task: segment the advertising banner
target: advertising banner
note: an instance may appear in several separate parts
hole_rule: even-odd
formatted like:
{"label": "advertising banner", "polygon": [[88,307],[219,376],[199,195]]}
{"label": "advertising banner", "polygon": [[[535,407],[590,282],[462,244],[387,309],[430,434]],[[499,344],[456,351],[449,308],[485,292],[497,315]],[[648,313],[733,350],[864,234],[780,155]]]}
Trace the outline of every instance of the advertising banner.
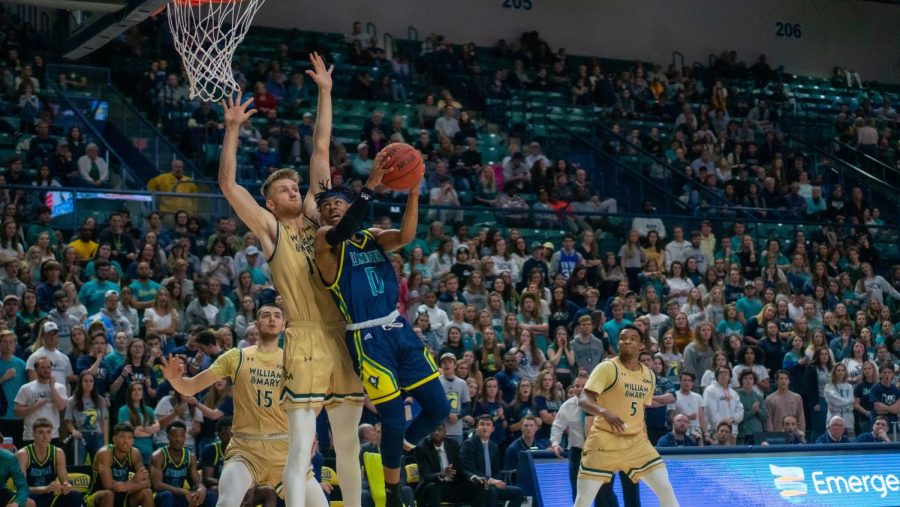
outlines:
{"label": "advertising banner", "polygon": [[[832,506],[839,507],[900,506],[900,446],[877,444],[830,446],[778,446],[754,448],[753,452],[706,453],[700,452],[662,454],[676,495],[681,506],[707,506],[711,502],[727,501],[729,505],[754,506]],[[568,463],[547,453],[538,453],[533,456],[536,499],[543,507],[572,506],[572,497],[568,475]],[[659,505],[649,487],[640,485],[641,506],[647,507]],[[622,499],[617,477],[616,494]]]}

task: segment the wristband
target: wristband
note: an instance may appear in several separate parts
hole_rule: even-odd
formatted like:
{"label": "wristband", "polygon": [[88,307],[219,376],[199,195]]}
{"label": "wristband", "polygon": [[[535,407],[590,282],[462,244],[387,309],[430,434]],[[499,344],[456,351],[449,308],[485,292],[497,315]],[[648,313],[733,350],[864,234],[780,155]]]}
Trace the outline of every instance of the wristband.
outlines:
{"label": "wristband", "polygon": [[366,187],[363,187],[360,192],[358,197],[359,197],[365,200],[365,201],[369,201],[374,196],[374,192]]}

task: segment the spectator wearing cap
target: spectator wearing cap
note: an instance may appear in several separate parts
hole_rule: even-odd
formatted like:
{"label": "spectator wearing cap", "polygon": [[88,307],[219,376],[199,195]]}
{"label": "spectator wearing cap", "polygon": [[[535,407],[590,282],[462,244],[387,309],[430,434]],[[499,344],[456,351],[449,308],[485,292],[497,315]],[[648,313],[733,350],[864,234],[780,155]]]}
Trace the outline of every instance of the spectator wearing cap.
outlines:
{"label": "spectator wearing cap", "polygon": [[[544,259],[544,247],[542,243],[538,241],[533,241],[530,246],[531,256],[523,262],[519,281],[522,285],[526,284],[532,271],[536,269],[542,273],[544,281],[549,278],[549,268],[548,264]],[[520,291],[525,287],[519,287]]]}
{"label": "spectator wearing cap", "polygon": [[3,313],[2,317],[6,322],[6,328],[14,331],[17,336],[22,342],[23,345],[30,341],[31,330],[27,322],[18,313],[21,307],[21,299],[17,296],[13,294],[9,294],[3,298]]}
{"label": "spectator wearing cap", "polygon": [[367,143],[362,142],[357,145],[356,153],[351,163],[351,177],[363,179],[367,178],[373,166],[373,161],[370,157],[370,149]]}
{"label": "spectator wearing cap", "polygon": [[109,172],[107,163],[103,158],[99,156],[99,148],[95,143],[91,143],[86,146],[85,154],[78,159],[78,169],[84,185],[90,187],[104,187],[109,186]]}
{"label": "spectator wearing cap", "polygon": [[[179,193],[189,194],[198,192],[198,189],[192,178],[184,173],[184,162],[176,159],[171,161],[169,171],[160,174],[151,179],[148,183],[147,188],[150,192],[156,192]],[[158,197],[160,213],[173,214],[180,210],[184,210],[192,214],[194,209],[194,200],[188,197]]]}
{"label": "spectator wearing cap", "polygon": [[269,278],[264,270],[259,265],[266,266],[265,260],[261,263],[259,262],[261,251],[257,246],[251,245],[246,247],[243,252],[246,260],[246,265],[241,272],[246,272],[250,273],[252,282],[254,285],[263,286],[271,285]]}
{"label": "spectator wearing cap", "polygon": [[0,282],[0,297],[4,298],[9,295],[14,295],[21,300],[27,288],[25,284],[19,280],[19,260],[15,258],[7,258],[4,262],[4,275]]}
{"label": "spectator wearing cap", "polygon": [[642,205],[642,212],[645,216],[638,217],[633,220],[631,229],[638,231],[641,238],[646,238],[649,231],[657,231],[660,240],[666,239],[666,231],[664,223],[660,218],[651,216],[656,212],[653,202],[649,200],[645,200]]}
{"label": "spectator wearing cap", "polygon": [[507,190],[510,187],[527,190],[532,188],[532,184],[530,166],[527,166],[524,161],[524,155],[521,151],[516,151],[503,162],[503,191]]}
{"label": "spectator wearing cap", "polygon": [[536,162],[542,161],[545,167],[549,167],[553,164],[542,152],[540,142],[534,141],[529,144],[528,153],[524,160],[525,166],[529,168],[533,167]]}
{"label": "spectator wearing cap", "polygon": [[120,294],[114,290],[108,290],[104,296],[104,307],[98,312],[87,317],[86,324],[88,326],[98,321],[102,323],[107,331],[109,341],[111,344],[116,333],[122,332],[129,336],[134,336],[137,330],[132,328],[131,322],[123,315],[119,311]]}
{"label": "spectator wearing cap", "polygon": [[67,186],[76,184],[79,177],[78,165],[73,158],[73,154],[70,148],[70,145],[67,139],[60,139],[57,143],[55,151],[48,162],[52,175]]}
{"label": "spectator wearing cap", "polygon": [[36,291],[37,302],[40,309],[45,312],[49,312],[55,307],[54,294],[63,288],[61,277],[61,265],[55,261],[46,261],[41,268],[43,282],[38,285]]}
{"label": "spectator wearing cap", "polygon": [[41,358],[47,358],[51,363],[52,374],[56,382],[66,386],[68,382],[74,382],[77,378],[74,373],[70,360],[66,354],[58,349],[59,341],[59,329],[53,321],[45,321],[41,326],[37,337],[31,348],[32,353],[28,357],[26,364],[26,370],[31,381],[38,377],[35,368],[36,361]]}
{"label": "spectator wearing cap", "polygon": [[463,287],[467,284],[469,278],[475,270],[475,267],[471,261],[469,247],[465,244],[459,244],[455,249],[456,261],[451,267],[450,271],[459,281],[459,285]]}
{"label": "spectator wearing cap", "polygon": [[11,330],[5,329],[0,332],[0,434],[13,437],[16,446],[21,446],[21,437],[23,429],[21,417],[16,415],[14,400],[21,386],[27,382],[25,361],[15,355],[17,347],[17,337]]}
{"label": "spectator wearing cap", "polygon": [[450,405],[450,414],[446,422],[447,438],[452,438],[461,444],[464,437],[464,424],[461,414],[469,413],[471,400],[467,384],[461,379],[457,378],[455,373],[457,362],[455,355],[451,352],[440,355],[440,367],[442,373],[439,378]]}
{"label": "spectator wearing cap", "polygon": [[95,260],[95,268],[96,278],[85,283],[78,292],[79,301],[85,306],[88,315],[92,315],[100,311],[104,304],[106,297],[106,293],[111,290],[118,293],[120,290],[119,286],[109,280],[110,269],[112,269],[109,262],[103,259]]}
{"label": "spectator wearing cap", "polygon": [[756,283],[753,281],[749,280],[744,283],[744,296],[739,299],[735,304],[738,321],[746,328],[749,320],[760,313],[763,307],[762,300],[759,298]]}

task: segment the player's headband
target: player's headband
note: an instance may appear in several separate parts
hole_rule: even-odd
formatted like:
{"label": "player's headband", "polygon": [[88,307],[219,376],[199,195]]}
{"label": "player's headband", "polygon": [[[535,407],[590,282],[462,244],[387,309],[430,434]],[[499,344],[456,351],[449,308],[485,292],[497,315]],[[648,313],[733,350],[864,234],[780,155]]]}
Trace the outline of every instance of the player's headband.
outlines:
{"label": "player's headband", "polygon": [[355,196],[353,191],[349,188],[343,185],[339,185],[332,187],[327,187],[324,183],[320,183],[321,191],[315,194],[314,196],[317,207],[320,207],[326,200],[337,197],[344,200],[348,203],[352,203]]}

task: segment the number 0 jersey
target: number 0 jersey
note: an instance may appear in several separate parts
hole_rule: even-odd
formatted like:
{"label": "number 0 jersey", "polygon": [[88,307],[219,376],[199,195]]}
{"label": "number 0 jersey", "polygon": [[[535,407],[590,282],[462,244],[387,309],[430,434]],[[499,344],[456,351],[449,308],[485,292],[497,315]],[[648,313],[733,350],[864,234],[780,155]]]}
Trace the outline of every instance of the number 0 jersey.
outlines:
{"label": "number 0 jersey", "polygon": [[233,348],[221,355],[210,367],[218,376],[231,378],[232,382],[234,408],[233,429],[234,433],[245,433],[257,435],[267,435],[287,432],[287,424],[285,412],[278,402],[281,389],[281,381],[283,373],[283,352],[280,348],[272,352],[260,352],[255,345],[243,349]]}
{"label": "number 0 jersey", "polygon": [[387,255],[377,242],[373,234],[368,230],[363,230],[356,233],[354,239],[346,240],[341,244],[338,259],[338,272],[334,282],[328,285],[337,302],[339,309],[349,323],[358,323],[385,317],[395,311],[399,295],[399,284],[393,267]]}
{"label": "number 0 jersey", "polygon": [[605,419],[601,417],[595,417],[593,427],[602,431],[624,435],[635,435],[644,432],[645,423],[644,414],[645,406],[651,404],[656,382],[655,374],[640,362],[641,370],[633,371],[624,367],[617,356],[610,360],[600,363],[591,373],[584,389],[598,393],[597,404],[604,408],[608,409],[625,423],[625,429],[621,432],[614,432]]}

